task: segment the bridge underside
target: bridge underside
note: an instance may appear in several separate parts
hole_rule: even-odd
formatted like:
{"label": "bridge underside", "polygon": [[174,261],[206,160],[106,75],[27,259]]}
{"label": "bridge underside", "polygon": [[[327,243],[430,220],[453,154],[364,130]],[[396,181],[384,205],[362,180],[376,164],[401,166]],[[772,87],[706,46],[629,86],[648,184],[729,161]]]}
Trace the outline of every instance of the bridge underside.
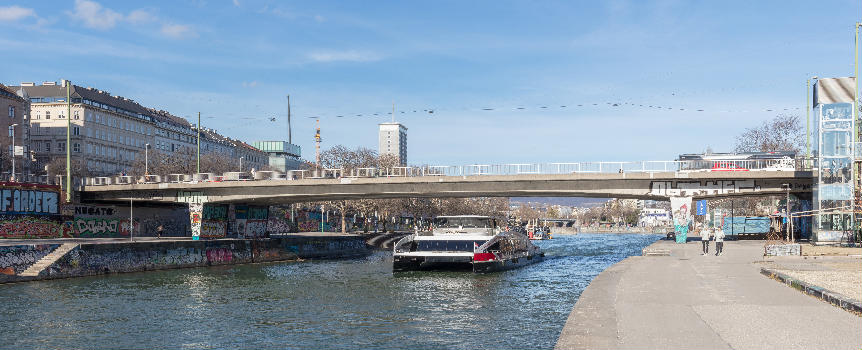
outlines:
{"label": "bridge underside", "polygon": [[756,196],[785,194],[789,184],[791,193],[811,193],[814,173],[807,172],[751,171],[736,173],[652,173],[533,175],[435,177],[360,178],[250,181],[244,182],[173,183],[95,186],[89,187],[82,191],[82,200],[89,202],[126,202],[130,201],[166,202],[248,203],[258,205],[270,205],[312,201],[429,197],[520,197],[524,196],[620,198],[666,200],[671,197],[688,196],[698,199],[737,196]]}

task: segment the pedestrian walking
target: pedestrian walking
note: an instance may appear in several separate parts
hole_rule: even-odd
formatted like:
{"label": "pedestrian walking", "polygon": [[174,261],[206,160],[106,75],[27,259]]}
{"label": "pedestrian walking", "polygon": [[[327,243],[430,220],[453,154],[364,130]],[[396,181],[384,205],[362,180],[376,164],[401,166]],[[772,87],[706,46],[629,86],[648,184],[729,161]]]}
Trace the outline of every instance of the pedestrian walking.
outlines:
{"label": "pedestrian walking", "polygon": [[720,256],[722,254],[723,250],[723,246],[725,235],[724,231],[720,227],[716,230],[714,238],[716,243],[716,256]]}
{"label": "pedestrian walking", "polygon": [[706,229],[702,229],[700,234],[701,238],[703,253],[702,255],[706,255],[709,254],[709,241],[712,234],[712,229],[708,229],[704,228]]}
{"label": "pedestrian walking", "polygon": [[160,239],[164,228],[163,229],[163,225],[159,225],[157,228],[157,239]]}

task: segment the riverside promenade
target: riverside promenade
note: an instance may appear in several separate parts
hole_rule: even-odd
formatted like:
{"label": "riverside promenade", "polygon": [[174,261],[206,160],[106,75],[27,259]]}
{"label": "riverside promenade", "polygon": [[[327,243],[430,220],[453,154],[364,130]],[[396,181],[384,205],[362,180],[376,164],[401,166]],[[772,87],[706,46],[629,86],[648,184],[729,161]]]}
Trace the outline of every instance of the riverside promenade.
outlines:
{"label": "riverside promenade", "polygon": [[695,241],[682,245],[662,240],[647,249],[668,249],[671,256],[633,256],[614,265],[599,274],[583,292],[568,318],[555,349],[861,349],[862,318],[842,309],[807,295],[761,274],[763,241],[726,241],[723,256],[701,256],[701,242]]}

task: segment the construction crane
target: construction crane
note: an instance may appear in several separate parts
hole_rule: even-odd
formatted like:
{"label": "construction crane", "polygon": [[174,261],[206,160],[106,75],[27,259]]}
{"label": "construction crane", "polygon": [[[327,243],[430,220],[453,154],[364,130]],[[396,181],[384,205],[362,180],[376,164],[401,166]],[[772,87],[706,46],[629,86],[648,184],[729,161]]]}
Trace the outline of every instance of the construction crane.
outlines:
{"label": "construction crane", "polygon": [[319,119],[317,119],[316,122],[317,126],[316,127],[316,133],[314,137],[315,138],[316,156],[316,164],[317,168],[320,168],[320,147],[321,139],[320,130]]}

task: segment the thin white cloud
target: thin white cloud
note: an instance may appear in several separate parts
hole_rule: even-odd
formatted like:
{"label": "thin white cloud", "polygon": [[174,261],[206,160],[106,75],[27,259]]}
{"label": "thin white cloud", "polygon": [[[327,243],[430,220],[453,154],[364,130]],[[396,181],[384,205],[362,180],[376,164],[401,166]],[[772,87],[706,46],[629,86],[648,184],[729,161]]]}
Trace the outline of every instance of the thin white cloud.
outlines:
{"label": "thin white cloud", "polygon": [[194,38],[198,36],[197,32],[189,25],[174,24],[168,23],[164,23],[161,28],[161,33],[169,37],[177,39],[188,38]]}
{"label": "thin white cloud", "polygon": [[362,51],[348,50],[346,51],[339,51],[317,52],[311,53],[307,55],[310,60],[323,63],[345,61],[343,62],[372,62],[381,60],[383,57],[379,54],[367,51]]}
{"label": "thin white cloud", "polygon": [[131,12],[126,18],[127,21],[132,24],[142,24],[157,21],[158,17],[148,11],[142,9],[138,9]]}
{"label": "thin white cloud", "polygon": [[112,29],[119,21],[123,20],[123,15],[107,8],[103,8],[100,4],[93,1],[85,0],[76,0],[75,3],[74,11],[69,13],[73,20],[81,21],[87,27],[102,30]]}
{"label": "thin white cloud", "polygon": [[17,6],[11,6],[7,7],[0,7],[0,22],[12,22],[17,21],[24,18],[31,17],[36,17],[35,11],[31,8],[25,8]]}
{"label": "thin white cloud", "polygon": [[257,86],[258,84],[258,82],[256,81],[253,81],[249,82],[243,82],[242,85],[244,87],[248,87],[252,88]]}
{"label": "thin white cloud", "polygon": [[239,0],[233,0],[233,2],[234,6],[239,7],[241,7],[241,4]]}

